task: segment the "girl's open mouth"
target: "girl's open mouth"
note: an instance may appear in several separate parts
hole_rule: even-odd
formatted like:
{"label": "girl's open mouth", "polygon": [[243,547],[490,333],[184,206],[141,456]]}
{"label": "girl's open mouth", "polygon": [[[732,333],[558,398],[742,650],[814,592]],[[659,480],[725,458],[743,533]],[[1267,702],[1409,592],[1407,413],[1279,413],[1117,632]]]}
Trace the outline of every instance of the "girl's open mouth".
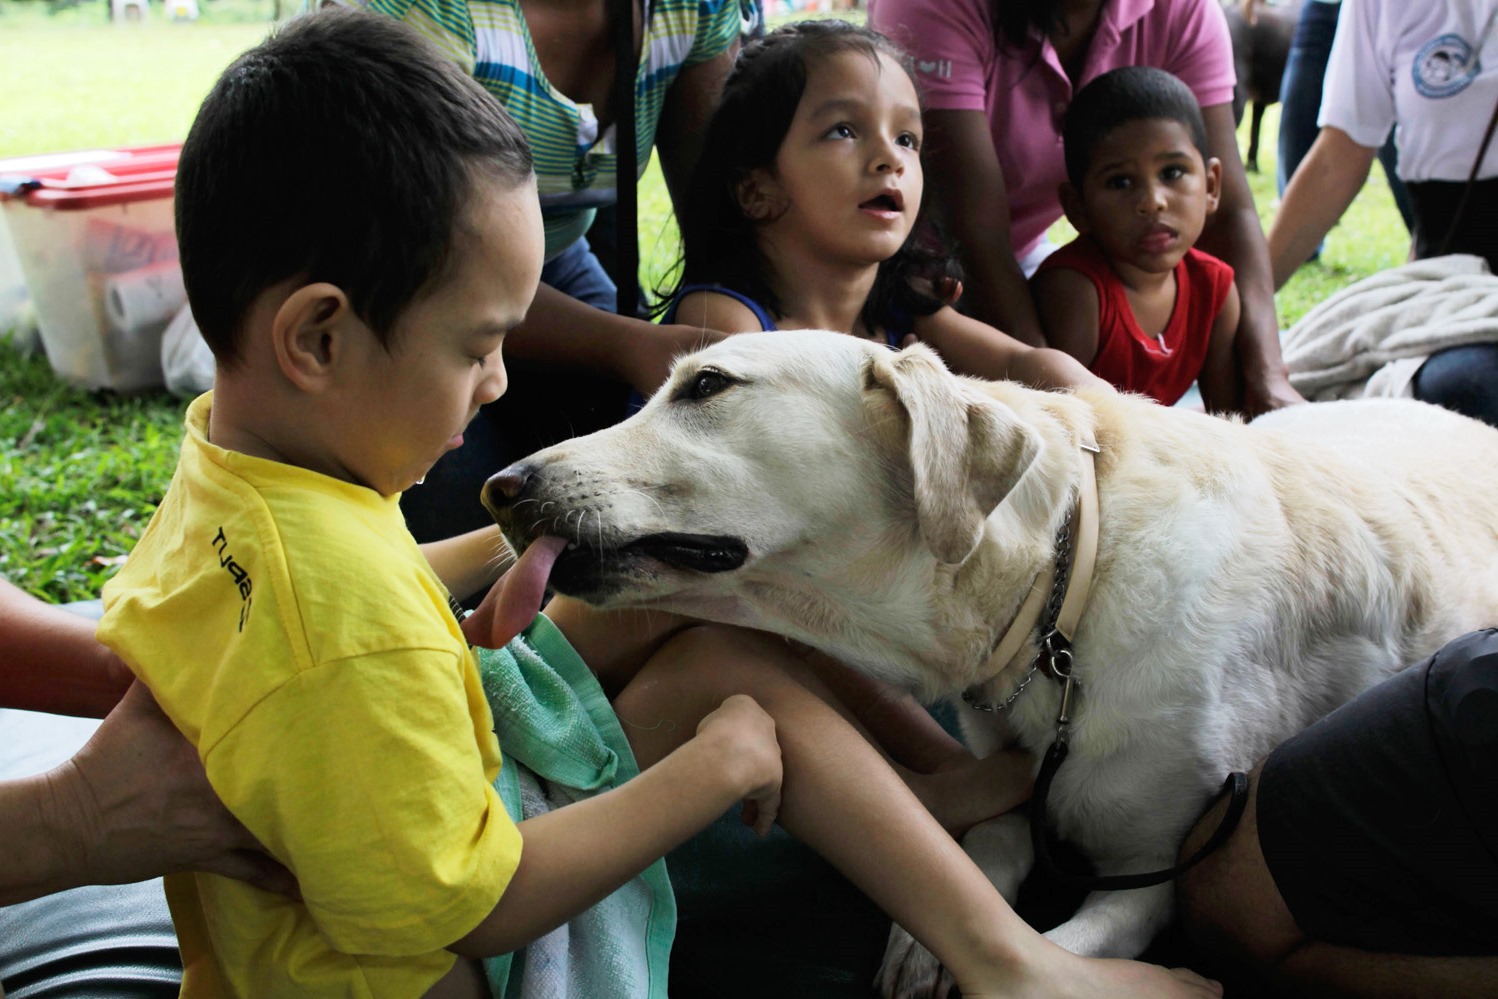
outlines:
{"label": "girl's open mouth", "polygon": [[859,210],[882,216],[897,216],[903,211],[903,200],[898,192],[884,192],[859,204]]}

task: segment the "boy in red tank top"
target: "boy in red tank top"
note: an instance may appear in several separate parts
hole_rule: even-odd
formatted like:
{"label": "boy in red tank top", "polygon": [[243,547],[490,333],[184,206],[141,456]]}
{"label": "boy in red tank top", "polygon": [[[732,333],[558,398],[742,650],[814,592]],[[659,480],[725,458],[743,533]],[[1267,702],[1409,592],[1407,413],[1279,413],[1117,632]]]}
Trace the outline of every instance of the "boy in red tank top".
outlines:
{"label": "boy in red tank top", "polygon": [[1063,134],[1068,180],[1060,188],[1062,206],[1081,236],[1046,259],[1030,283],[1048,344],[1075,356],[1093,372],[1123,390],[1147,394],[1163,404],[1174,404],[1197,380],[1208,412],[1229,412],[1240,408],[1243,390],[1232,346],[1241,308],[1231,266],[1193,247],[1220,198],[1221,163],[1209,155],[1201,111],[1192,92],[1170,73],[1147,67],[1124,67],[1101,75],[1082,88],[1068,111]]}

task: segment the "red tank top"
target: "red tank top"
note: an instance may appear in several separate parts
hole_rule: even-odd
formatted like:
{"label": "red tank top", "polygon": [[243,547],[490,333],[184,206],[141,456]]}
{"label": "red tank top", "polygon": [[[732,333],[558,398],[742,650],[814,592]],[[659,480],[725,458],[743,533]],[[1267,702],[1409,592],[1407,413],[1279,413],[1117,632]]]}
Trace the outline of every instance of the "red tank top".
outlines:
{"label": "red tank top", "polygon": [[1181,398],[1200,374],[1205,358],[1213,324],[1227,297],[1234,278],[1233,269],[1221,260],[1192,248],[1175,268],[1177,290],[1175,304],[1164,332],[1157,338],[1147,335],[1137,323],[1123,285],[1094,241],[1083,235],[1047,257],[1038,270],[1073,269],[1089,277],[1100,300],[1098,347],[1089,370],[1122,390],[1145,394],[1168,406]]}

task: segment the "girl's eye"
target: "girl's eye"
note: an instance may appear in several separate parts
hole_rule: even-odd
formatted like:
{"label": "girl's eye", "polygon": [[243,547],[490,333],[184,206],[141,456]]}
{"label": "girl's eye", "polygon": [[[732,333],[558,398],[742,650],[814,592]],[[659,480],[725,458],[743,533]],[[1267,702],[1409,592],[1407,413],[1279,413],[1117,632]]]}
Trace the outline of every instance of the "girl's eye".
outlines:
{"label": "girl's eye", "polygon": [[1126,190],[1131,184],[1130,178],[1121,175],[1107,178],[1104,183],[1105,188],[1116,190]]}
{"label": "girl's eye", "polygon": [[677,398],[692,400],[702,400],[720,393],[734,384],[735,380],[715,369],[704,369],[684,385]]}
{"label": "girl's eye", "polygon": [[1181,166],[1167,166],[1161,173],[1162,179],[1169,180],[1177,180],[1184,176],[1186,172]]}
{"label": "girl's eye", "polygon": [[830,128],[827,134],[829,137],[842,138],[852,138],[854,133],[851,126],[845,123],[840,123]]}
{"label": "girl's eye", "polygon": [[920,137],[912,133],[905,132],[898,137],[897,142],[901,145],[918,151],[920,147]]}

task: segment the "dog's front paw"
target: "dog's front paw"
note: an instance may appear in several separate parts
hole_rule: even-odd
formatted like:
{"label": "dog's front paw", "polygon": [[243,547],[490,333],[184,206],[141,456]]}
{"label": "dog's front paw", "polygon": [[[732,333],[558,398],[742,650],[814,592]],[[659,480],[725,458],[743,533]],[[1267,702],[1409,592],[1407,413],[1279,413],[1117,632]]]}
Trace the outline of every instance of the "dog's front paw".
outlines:
{"label": "dog's front paw", "polygon": [[[1080,956],[1099,958],[1134,958],[1144,951],[1156,934],[1169,923],[1173,910],[1172,887],[1167,884],[1138,889],[1091,893],[1072,918],[1043,934],[1053,943]],[[1141,862],[1163,867],[1170,862],[1156,859]],[[1106,873],[1122,873],[1116,868]]]}
{"label": "dog's front paw", "polygon": [[950,975],[935,957],[898,924],[892,926],[886,953],[875,983],[880,995],[886,999],[945,999],[952,993],[954,983]]}

